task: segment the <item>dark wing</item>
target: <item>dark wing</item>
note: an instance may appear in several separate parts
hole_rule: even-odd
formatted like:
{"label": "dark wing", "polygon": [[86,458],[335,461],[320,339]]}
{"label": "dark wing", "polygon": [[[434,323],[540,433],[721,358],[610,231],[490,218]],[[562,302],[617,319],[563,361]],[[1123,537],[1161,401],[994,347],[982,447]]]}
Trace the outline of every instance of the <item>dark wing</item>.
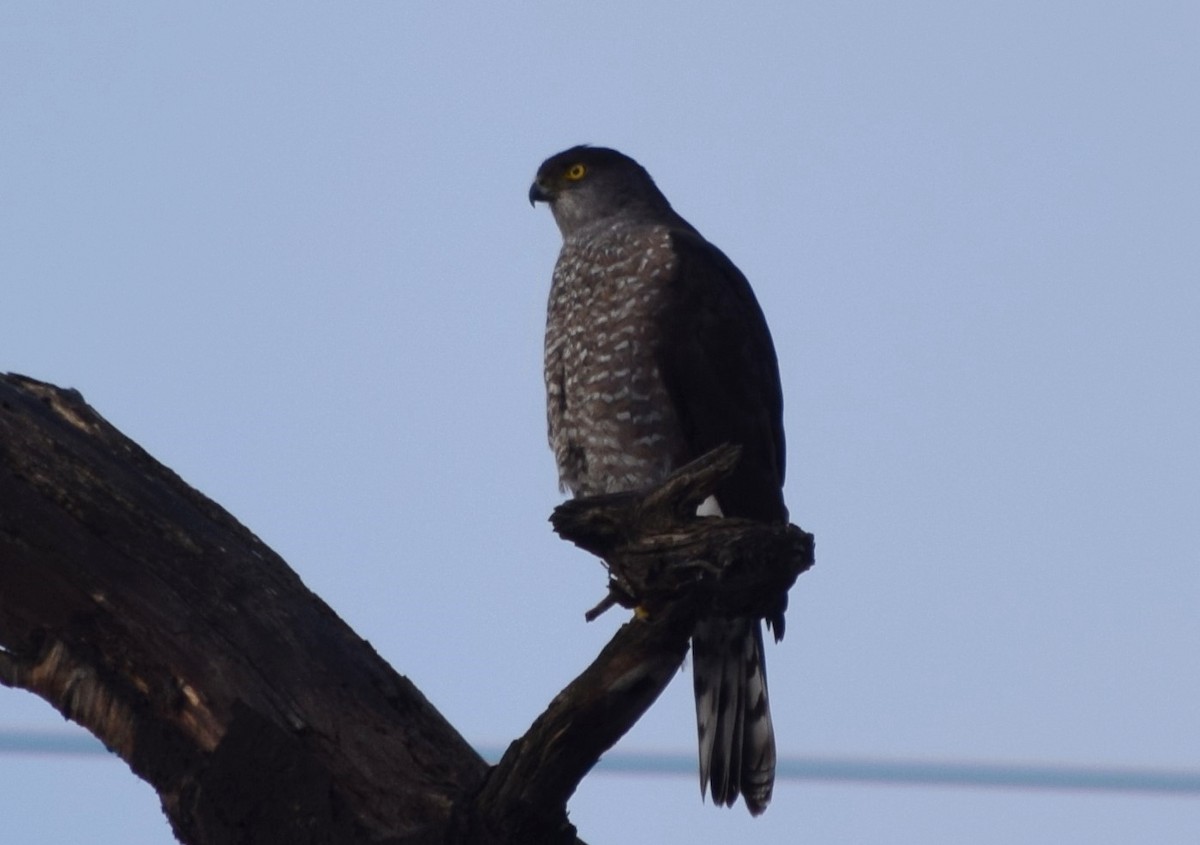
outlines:
{"label": "dark wing", "polygon": [[734,475],[717,491],[723,514],[783,523],[789,518],[782,494],[785,466],[785,444],[782,423],[782,396],[776,354],[763,313],[745,277],[722,252],[694,232],[676,229],[672,236],[677,262],[674,277],[669,281],[666,307],[661,311],[661,346],[655,351],[660,372],[673,402],[691,454],[682,457],[689,461],[724,443],[741,444],[743,451]]}

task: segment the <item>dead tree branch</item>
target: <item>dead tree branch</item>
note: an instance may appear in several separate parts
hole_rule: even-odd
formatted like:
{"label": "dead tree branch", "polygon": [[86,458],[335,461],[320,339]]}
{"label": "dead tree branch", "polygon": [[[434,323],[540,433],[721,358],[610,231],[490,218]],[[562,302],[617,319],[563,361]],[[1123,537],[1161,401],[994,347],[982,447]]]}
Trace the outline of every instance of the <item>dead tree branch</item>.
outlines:
{"label": "dead tree branch", "polygon": [[0,683],[32,691],[90,730],[155,788],[176,834],[184,843],[394,843],[576,843],[564,807],[582,777],[649,706],[676,672],[698,613],[770,613],[812,557],[811,538],[798,529],[688,516],[737,456],[726,453],[686,469],[649,494],[574,501],[556,511],[555,526],[563,536],[607,558],[612,601],[642,609],[491,770],[409,681],[396,673],[251,532],[108,424],[74,392],[12,374],[0,377]]}
{"label": "dead tree branch", "polygon": [[275,843],[358,842],[414,839],[445,824],[453,800],[482,781],[487,765],[408,680],[398,675],[251,532],[160,464],[98,415],[78,393],[12,375],[0,378],[0,682],[32,691],[95,734],[156,789],[177,836],[185,843]]}
{"label": "dead tree branch", "polygon": [[512,808],[563,806],[595,762],[637,721],[677,673],[698,618],[712,614],[774,616],[780,613],[790,586],[813,562],[813,537],[794,526],[765,524],[748,520],[696,517],[696,508],[733,469],[741,450],[727,445],[687,465],[650,491],[576,499],[557,507],[551,521],[560,535],[604,559],[610,571],[609,594],[599,607],[618,603],[639,610],[617,633],[589,668],[563,691],[523,737],[512,745],[487,780],[476,810],[497,825]]}

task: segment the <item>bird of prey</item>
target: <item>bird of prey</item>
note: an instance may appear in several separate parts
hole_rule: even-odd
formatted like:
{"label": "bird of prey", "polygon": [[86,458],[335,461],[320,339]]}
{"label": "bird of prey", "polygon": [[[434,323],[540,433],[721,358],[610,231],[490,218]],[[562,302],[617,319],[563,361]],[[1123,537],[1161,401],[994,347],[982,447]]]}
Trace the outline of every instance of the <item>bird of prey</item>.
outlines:
{"label": "bird of prey", "polygon": [[[579,145],[549,158],[539,168],[528,199],[548,203],[563,239],[550,290],[544,352],[549,435],[562,487],[576,496],[638,490],[659,481],[676,468],[727,442],[741,445],[742,455],[734,473],[700,509],[700,513],[787,523],[788,513],[782,494],[785,460],[781,389],[776,354],[765,319],[746,278],[731,261],[676,212],[643,167],[620,151]],[[707,787],[715,804],[731,806],[741,794],[751,814],[761,814],[772,796],[776,753],[767,693],[761,625],[755,618],[702,619],[693,633],[692,646],[702,796]],[[768,622],[778,640],[783,632],[782,607]]]}

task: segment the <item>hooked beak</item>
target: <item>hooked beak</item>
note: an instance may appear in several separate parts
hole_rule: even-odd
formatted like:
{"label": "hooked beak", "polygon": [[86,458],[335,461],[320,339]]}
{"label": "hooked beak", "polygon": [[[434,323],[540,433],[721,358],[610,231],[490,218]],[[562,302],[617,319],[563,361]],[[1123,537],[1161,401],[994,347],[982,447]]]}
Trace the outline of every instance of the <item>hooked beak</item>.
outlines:
{"label": "hooked beak", "polygon": [[544,189],[537,180],[531,186],[529,190],[528,196],[531,206],[535,206],[538,201],[549,203],[552,199],[552,195]]}

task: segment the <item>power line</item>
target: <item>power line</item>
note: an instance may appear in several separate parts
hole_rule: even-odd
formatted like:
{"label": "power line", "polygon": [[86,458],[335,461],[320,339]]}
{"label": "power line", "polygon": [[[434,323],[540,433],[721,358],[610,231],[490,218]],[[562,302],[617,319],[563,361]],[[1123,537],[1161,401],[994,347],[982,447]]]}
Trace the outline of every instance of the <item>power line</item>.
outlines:
{"label": "power line", "polygon": [[[777,762],[778,781],[806,781],[1041,790],[1096,791],[1183,796],[1200,795],[1200,770],[1178,770],[1144,767],[1087,766],[1071,764],[912,760],[821,756],[787,756]],[[110,753],[91,735],[62,732],[10,730],[0,730],[0,754],[64,755],[97,757]],[[605,755],[596,771],[615,774],[694,776],[696,763],[691,754],[623,752]],[[503,752],[502,747],[480,747],[484,759],[495,762]]]}
{"label": "power line", "polygon": [[105,755],[110,752],[101,743],[91,735],[54,731],[8,730],[0,729],[0,754],[64,755],[89,756]]}
{"label": "power line", "polygon": [[[778,759],[776,780],[839,782],[890,785],[910,785],[1081,791],[1101,791],[1151,794],[1200,795],[1200,770],[1178,770],[1143,767],[1089,766],[1068,764],[914,760],[820,756],[789,756]],[[626,752],[605,756],[596,770],[622,773],[694,775],[696,763],[691,755]]]}

